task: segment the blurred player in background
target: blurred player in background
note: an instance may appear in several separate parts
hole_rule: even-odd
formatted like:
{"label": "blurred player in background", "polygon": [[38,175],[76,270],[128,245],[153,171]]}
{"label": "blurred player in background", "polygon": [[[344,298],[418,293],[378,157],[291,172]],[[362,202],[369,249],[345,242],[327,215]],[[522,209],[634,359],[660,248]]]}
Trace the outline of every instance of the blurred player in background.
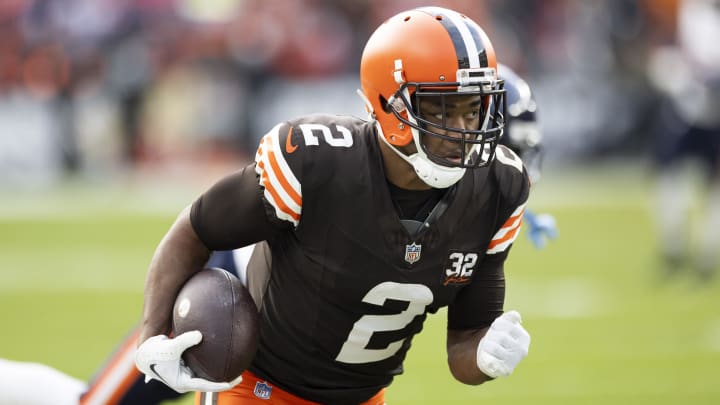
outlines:
{"label": "blurred player in background", "polygon": [[[124,339],[89,383],[75,378],[44,364],[14,361],[0,358],[0,405],[154,405],[180,398],[183,395],[155,380],[151,380],[146,383],[143,375],[136,368],[134,362],[139,328],[135,328]],[[214,253],[207,262],[207,267],[218,267],[228,270],[242,279],[245,283],[245,269],[252,250],[251,246],[233,251],[219,251]]]}
{"label": "blurred player in background", "polygon": [[[30,405],[47,403],[43,394],[34,401],[32,397],[36,394],[29,388],[44,380],[44,386],[52,386],[58,404],[154,405],[179,398],[183,395],[154,379],[145,384],[145,378],[133,365],[139,329],[129,334],[89,385],[46,366],[30,363],[0,362],[0,377],[6,369],[10,375],[4,381],[13,381],[11,386],[16,387],[14,396],[8,391],[0,395],[0,403],[10,403],[7,397],[15,398],[16,402]],[[531,89],[527,82],[507,66],[498,64],[499,77],[504,80],[507,108],[504,114],[507,121],[500,143],[509,147],[522,158],[532,182],[536,184],[540,177],[542,135],[537,120],[537,109]],[[232,251],[217,251],[211,257],[206,266],[223,268],[235,274],[246,284],[246,267],[254,246],[250,246]],[[542,248],[548,239],[554,239],[557,233],[552,217],[546,214],[534,216],[526,209],[523,219],[528,226],[528,235],[536,248]]]}
{"label": "blurred player in background", "polygon": [[[527,82],[506,65],[498,64],[500,77],[505,81],[506,99],[507,107],[505,111],[506,127],[500,143],[509,147],[522,159],[528,171],[531,183],[536,184],[541,179],[542,148],[541,150],[542,136],[541,129],[537,119],[537,105],[531,89]],[[535,247],[539,249],[544,248],[548,240],[557,239],[558,233],[557,226],[554,217],[548,214],[536,214],[526,208],[523,219],[528,228],[527,235]]]}
{"label": "blurred player in background", "polygon": [[[679,3],[676,40],[674,44],[658,47],[650,60],[649,73],[652,82],[666,98],[658,115],[656,134],[658,138],[656,160],[659,177],[657,195],[657,220],[661,253],[664,264],[664,275],[669,276],[691,268],[699,280],[708,280],[715,275],[720,259],[720,47],[717,42],[720,37],[720,0],[684,0]],[[700,192],[694,187],[698,179],[704,186]],[[699,205],[693,197],[700,195],[702,199]],[[697,208],[700,212],[694,216],[692,208]]]}

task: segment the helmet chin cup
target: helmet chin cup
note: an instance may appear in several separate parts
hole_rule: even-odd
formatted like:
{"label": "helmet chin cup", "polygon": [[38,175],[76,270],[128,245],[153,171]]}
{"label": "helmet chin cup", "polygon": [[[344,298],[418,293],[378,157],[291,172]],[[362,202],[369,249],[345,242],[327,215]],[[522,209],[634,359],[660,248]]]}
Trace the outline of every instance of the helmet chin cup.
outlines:
{"label": "helmet chin cup", "polygon": [[379,134],[379,138],[398,156],[412,166],[417,176],[424,182],[431,187],[441,189],[450,187],[459,181],[464,175],[467,169],[460,167],[448,167],[437,164],[433,162],[422,152],[417,152],[409,156],[397,149],[385,136],[381,125],[376,120],[375,126]]}
{"label": "helmet chin cup", "polygon": [[442,189],[450,187],[459,181],[465,173],[466,168],[456,167],[448,167],[437,164],[431,161],[426,156],[416,153],[407,158],[408,162],[412,165],[418,177],[425,183],[434,188]]}

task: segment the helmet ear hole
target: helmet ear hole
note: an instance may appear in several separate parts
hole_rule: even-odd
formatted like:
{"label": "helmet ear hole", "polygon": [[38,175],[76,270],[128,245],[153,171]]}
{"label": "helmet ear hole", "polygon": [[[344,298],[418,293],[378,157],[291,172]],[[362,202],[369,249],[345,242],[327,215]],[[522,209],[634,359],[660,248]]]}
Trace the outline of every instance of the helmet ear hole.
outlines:
{"label": "helmet ear hole", "polygon": [[379,95],[379,99],[381,107],[384,112],[389,114],[392,113],[391,107],[386,99],[381,95]]}

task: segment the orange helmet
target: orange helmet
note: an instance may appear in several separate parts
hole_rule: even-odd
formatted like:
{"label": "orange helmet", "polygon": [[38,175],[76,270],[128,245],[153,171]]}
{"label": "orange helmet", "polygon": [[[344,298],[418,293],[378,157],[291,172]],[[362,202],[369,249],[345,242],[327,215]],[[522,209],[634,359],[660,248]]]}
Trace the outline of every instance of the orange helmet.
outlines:
{"label": "orange helmet", "polygon": [[[452,172],[451,178],[430,185],[435,187],[459,180],[466,168],[486,166],[493,159],[495,146],[501,135],[504,122],[501,108],[494,108],[504,102],[503,83],[498,79],[496,56],[491,42],[478,24],[462,14],[441,7],[423,7],[399,13],[386,21],[372,34],[365,47],[361,60],[360,77],[368,111],[377,122],[385,140],[399,154],[413,165],[422,179],[424,175],[418,171],[418,165],[430,170]],[[423,96],[441,97],[454,95],[481,96],[481,114],[479,128],[454,128],[446,126],[444,118],[441,124],[424,119],[419,110],[419,101]],[[459,142],[464,153],[460,162],[446,160],[424,147],[421,136],[439,136],[448,141]],[[406,156],[395,148],[415,142],[418,157]],[[460,137],[440,136],[437,131],[459,133]],[[408,158],[421,161],[412,163]]]}

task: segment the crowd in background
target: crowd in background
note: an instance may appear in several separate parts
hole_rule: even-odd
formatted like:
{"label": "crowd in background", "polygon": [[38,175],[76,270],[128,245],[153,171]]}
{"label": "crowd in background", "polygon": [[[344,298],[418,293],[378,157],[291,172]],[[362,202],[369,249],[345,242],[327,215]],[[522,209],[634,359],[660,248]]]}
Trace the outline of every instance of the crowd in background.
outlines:
{"label": "crowd in background", "polygon": [[[259,138],[279,120],[310,112],[335,112],[364,116],[363,104],[354,92],[358,86],[358,63],[367,36],[383,19],[403,9],[429,4],[425,1],[342,0],[5,0],[0,1],[0,182],[50,182],[68,174],[102,175],[135,166],[191,160],[250,159]],[[645,156],[652,148],[658,115],[666,90],[659,83],[675,80],[681,73],[665,63],[672,53],[662,52],[678,44],[678,4],[683,0],[452,0],[434,2],[466,13],[480,23],[493,41],[499,60],[525,76],[536,91],[547,152],[546,160],[560,162],[612,155]],[[702,71],[717,91],[720,63]],[[720,8],[717,0],[698,0]],[[708,42],[717,48],[717,38]]]}

